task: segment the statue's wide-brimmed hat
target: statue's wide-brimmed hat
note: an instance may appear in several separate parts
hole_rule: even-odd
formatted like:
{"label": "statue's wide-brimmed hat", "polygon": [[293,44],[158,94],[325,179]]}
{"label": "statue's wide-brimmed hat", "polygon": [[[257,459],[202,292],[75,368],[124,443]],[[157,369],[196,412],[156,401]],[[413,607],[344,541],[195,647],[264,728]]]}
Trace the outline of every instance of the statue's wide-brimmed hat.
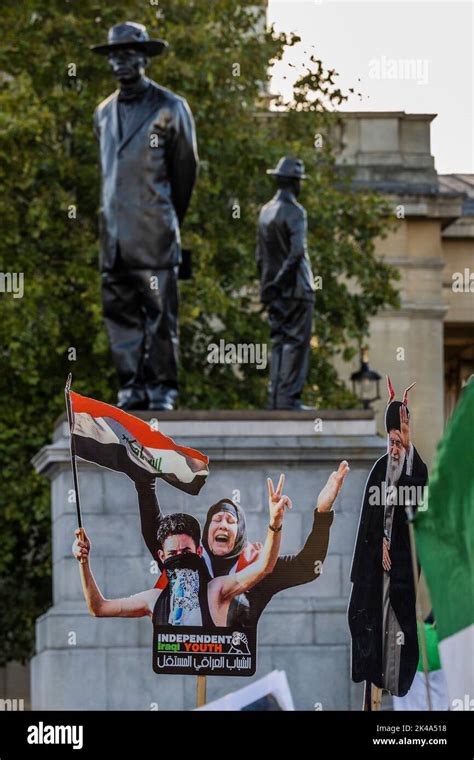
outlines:
{"label": "statue's wide-brimmed hat", "polygon": [[168,45],[166,41],[159,39],[150,39],[146,28],[144,25],[129,21],[127,22],[118,24],[110,28],[108,34],[108,43],[100,45],[91,46],[91,50],[96,53],[103,55],[107,55],[115,50],[130,48],[141,50],[148,56],[153,56],[160,55]]}
{"label": "statue's wide-brimmed hat", "polygon": [[267,174],[274,176],[276,176],[299,179],[307,179],[307,175],[305,173],[305,168],[302,160],[288,157],[282,157],[279,161],[275,169],[267,170]]}

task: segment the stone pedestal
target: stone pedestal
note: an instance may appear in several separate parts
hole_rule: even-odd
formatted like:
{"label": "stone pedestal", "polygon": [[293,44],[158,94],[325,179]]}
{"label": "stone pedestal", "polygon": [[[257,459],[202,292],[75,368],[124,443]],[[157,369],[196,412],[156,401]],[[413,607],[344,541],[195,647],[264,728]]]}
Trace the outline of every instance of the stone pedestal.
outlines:
{"label": "stone pedestal", "polygon": [[[157,480],[158,493],[163,512],[188,511],[203,521],[208,507],[223,496],[239,500],[246,512],[250,540],[264,540],[267,524],[266,476],[277,479],[280,472],[286,472],[285,490],[295,504],[284,525],[282,552],[298,552],[309,532],[317,495],[328,475],[344,457],[352,467],[342,493],[337,499],[328,555],[319,580],[278,594],[260,618],[257,678],[276,668],[286,671],[297,710],[360,709],[362,692],[351,684],[349,638],[346,614],[350,586],[349,573],[365,480],[374,461],[385,452],[385,442],[375,434],[375,422],[370,411],[300,413],[276,412],[182,412],[160,413],[159,430],[185,445],[197,448],[210,456],[210,476],[199,497],[191,497]],[[32,662],[32,708],[50,710],[148,710],[193,709],[196,699],[196,678],[154,675],[151,664],[152,627],[148,619],[95,619],[88,614],[81,588],[78,565],[71,552],[76,522],[66,422],[58,421],[52,444],[43,448],[34,459],[35,469],[51,478],[52,496],[53,606],[36,622],[37,653]],[[153,586],[156,581],[155,567],[140,534],[136,493],[132,482],[125,476],[79,461],[79,477],[84,526],[92,542],[91,567],[101,589],[106,597],[129,595]],[[248,679],[208,678],[209,701],[249,683]],[[153,415],[145,412],[141,416],[149,421]]]}

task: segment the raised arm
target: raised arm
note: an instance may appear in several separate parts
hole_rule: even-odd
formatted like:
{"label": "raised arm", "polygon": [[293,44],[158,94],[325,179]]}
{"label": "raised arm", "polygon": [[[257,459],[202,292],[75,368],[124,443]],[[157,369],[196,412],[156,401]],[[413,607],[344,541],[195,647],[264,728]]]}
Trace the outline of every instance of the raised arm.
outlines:
{"label": "raised arm", "polygon": [[264,578],[267,574],[271,573],[277,560],[281,541],[281,534],[285,508],[292,509],[291,499],[281,494],[285,477],[281,474],[278,486],[275,492],[271,479],[267,479],[269,498],[269,525],[265,542],[261,552],[257,560],[244,569],[236,573],[216,579],[220,584],[220,593],[222,598],[226,600],[231,599],[239,594],[247,591]]}
{"label": "raised arm", "polygon": [[90,548],[90,542],[83,529],[77,529],[75,533],[76,537],[73,547],[73,553],[80,564],[80,574],[84,595],[90,614],[97,617],[136,617],[151,616],[157,599],[161,592],[154,589],[142,592],[130,597],[109,600],[104,598],[97,584],[90,568],[89,560]]}
{"label": "raised arm", "polygon": [[156,480],[154,476],[145,474],[133,478],[135,487],[137,492],[140,516],[142,536],[152,556],[158,563],[161,570],[163,566],[158,557],[158,551],[157,532],[163,517],[157,496],[155,484]]}
{"label": "raised arm", "polygon": [[318,578],[322,571],[322,566],[327,554],[331,526],[334,518],[333,505],[342,486],[346,475],[349,471],[349,464],[345,460],[340,463],[337,471],[332,472],[318,496],[314,516],[312,528],[303,547],[297,554],[280,556],[273,571],[259,584],[258,593],[263,596],[267,595],[270,597],[277,593],[286,589],[310,582]]}

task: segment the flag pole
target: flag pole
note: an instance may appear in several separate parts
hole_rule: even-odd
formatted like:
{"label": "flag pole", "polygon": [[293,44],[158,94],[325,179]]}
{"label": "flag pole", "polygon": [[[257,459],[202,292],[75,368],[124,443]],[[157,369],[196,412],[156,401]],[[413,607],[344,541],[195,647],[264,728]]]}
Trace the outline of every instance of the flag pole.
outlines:
{"label": "flag pole", "polygon": [[72,433],[72,428],[73,424],[70,392],[72,380],[72,373],[69,373],[65,387],[65,396],[67,415],[70,434],[70,454],[76,505],[76,509],[78,526],[81,531],[81,539],[83,535],[82,519],[81,514],[77,466],[74,439]]}
{"label": "flag pole", "polygon": [[207,677],[203,675],[197,675],[197,696],[196,707],[203,707],[206,703],[207,681]]}
{"label": "flag pole", "polygon": [[415,513],[412,506],[409,503],[405,508],[408,524],[413,574],[416,608],[416,617],[419,624],[422,659],[424,676],[427,698],[428,710],[432,712],[432,705],[431,692],[428,674],[428,660],[424,624],[423,616],[421,610],[421,606],[418,600],[418,582],[417,584],[418,568],[415,538],[413,522],[415,517]]}

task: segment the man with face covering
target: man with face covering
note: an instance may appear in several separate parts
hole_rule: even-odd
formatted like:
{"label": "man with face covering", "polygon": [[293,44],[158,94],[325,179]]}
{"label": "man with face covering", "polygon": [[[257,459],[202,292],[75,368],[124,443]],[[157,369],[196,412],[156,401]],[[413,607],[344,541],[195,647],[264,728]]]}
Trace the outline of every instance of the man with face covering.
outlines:
{"label": "man with face covering", "polygon": [[[274,595],[280,591],[312,581],[319,577],[328,548],[330,528],[335,514],[330,511],[349,469],[347,462],[342,461],[337,471],[333,472],[318,497],[314,515],[313,526],[304,546],[298,554],[279,556],[272,570],[251,589],[236,596],[229,608],[228,625],[255,625],[263,611]],[[203,559],[210,577],[217,578],[237,574],[258,560],[263,546],[259,543],[249,543],[247,536],[245,514],[241,507],[229,499],[222,499],[209,508],[203,534]],[[156,531],[163,518],[156,496],[154,479],[137,478],[134,483],[138,493],[143,537],[153,557],[157,558],[160,565],[159,548],[156,542]],[[285,476],[281,475],[277,488],[269,496],[276,504],[281,497]],[[156,588],[166,588],[168,581],[164,572],[156,584]]]}
{"label": "man with face covering", "polygon": [[76,538],[73,548],[73,554],[80,563],[80,572],[84,594],[90,613],[98,617],[149,617],[154,623],[193,626],[220,627],[228,625],[229,607],[234,597],[249,590],[272,571],[278,556],[285,509],[292,506],[288,497],[280,494],[275,498],[272,484],[269,479],[269,522],[265,544],[255,561],[233,574],[215,578],[210,577],[202,557],[199,522],[193,517],[182,513],[170,515],[161,521],[156,537],[158,557],[164,568],[167,584],[161,588],[156,587],[127,598],[105,599],[96,582],[89,565],[90,541],[82,528],[76,530]]}

